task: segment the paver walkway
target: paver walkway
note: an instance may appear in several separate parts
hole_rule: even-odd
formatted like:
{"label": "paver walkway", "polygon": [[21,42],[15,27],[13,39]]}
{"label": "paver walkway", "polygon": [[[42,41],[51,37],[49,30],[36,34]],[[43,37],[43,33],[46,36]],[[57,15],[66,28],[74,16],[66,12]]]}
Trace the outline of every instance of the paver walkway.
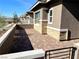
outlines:
{"label": "paver walkway", "polygon": [[[30,39],[31,42],[34,49],[42,49],[46,51],[47,50],[55,49],[60,48],[73,47],[73,44],[79,42],[79,39],[77,39],[66,41],[57,41],[57,40],[53,38],[48,35],[42,35],[38,32],[33,29],[25,29],[25,30],[27,34]],[[54,35],[54,34],[53,33],[53,35]]]}

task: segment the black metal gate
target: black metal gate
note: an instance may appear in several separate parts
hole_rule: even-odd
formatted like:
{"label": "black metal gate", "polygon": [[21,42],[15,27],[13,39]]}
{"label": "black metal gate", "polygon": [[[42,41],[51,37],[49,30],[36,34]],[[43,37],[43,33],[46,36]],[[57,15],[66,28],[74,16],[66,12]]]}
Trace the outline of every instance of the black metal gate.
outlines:
{"label": "black metal gate", "polygon": [[46,51],[45,55],[45,59],[74,59],[75,52],[76,48],[74,47],[66,47],[68,48],[63,48],[51,50]]}

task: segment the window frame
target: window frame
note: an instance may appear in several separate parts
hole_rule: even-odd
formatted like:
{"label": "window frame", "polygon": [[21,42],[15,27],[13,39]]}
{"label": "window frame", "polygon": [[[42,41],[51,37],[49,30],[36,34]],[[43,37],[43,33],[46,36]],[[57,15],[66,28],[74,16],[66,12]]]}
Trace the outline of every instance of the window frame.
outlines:
{"label": "window frame", "polygon": [[[49,8],[48,19],[48,24],[53,24],[53,8],[51,8],[50,10]],[[50,23],[50,18],[52,18],[52,21]],[[52,16],[50,13],[52,10]]]}
{"label": "window frame", "polygon": [[[34,19],[35,17],[35,22],[34,20],[35,24],[39,23],[40,19],[40,11],[36,11],[34,17],[35,15]],[[38,20],[38,22],[36,22],[36,13],[39,13],[39,18],[37,18]]]}

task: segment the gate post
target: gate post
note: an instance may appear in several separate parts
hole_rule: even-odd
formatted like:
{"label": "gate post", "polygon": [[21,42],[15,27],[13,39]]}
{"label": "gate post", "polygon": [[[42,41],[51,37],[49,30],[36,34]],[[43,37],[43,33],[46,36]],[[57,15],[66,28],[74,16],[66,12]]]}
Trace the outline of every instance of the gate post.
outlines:
{"label": "gate post", "polygon": [[75,54],[74,59],[79,59],[79,43],[75,43],[74,46],[75,47],[77,48],[75,52]]}

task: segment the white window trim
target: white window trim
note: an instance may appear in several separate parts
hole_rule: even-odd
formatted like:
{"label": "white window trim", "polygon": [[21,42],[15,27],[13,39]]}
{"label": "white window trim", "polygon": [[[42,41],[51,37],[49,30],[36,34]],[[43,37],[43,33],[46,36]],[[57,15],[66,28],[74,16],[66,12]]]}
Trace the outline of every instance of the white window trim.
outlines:
{"label": "white window trim", "polygon": [[[34,24],[36,24],[35,21],[35,14],[38,12],[42,13],[40,12],[42,11],[38,10],[34,12]],[[40,17],[41,17],[41,16],[40,15]]]}
{"label": "white window trim", "polygon": [[[49,8],[48,19],[48,24],[53,24],[53,8],[51,8],[50,10]],[[50,16],[50,12],[52,9],[52,16]],[[52,22],[50,22],[50,17],[52,17]]]}

